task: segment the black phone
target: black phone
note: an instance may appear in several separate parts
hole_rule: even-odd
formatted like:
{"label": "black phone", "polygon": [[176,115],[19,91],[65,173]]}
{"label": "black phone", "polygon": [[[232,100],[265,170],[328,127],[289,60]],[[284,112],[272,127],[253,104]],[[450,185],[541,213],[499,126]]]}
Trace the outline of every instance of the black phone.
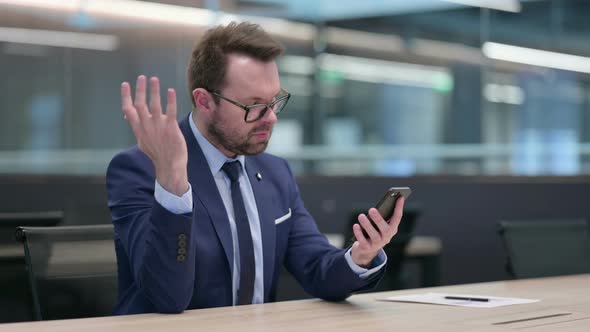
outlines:
{"label": "black phone", "polygon": [[[407,200],[410,195],[412,191],[409,187],[392,187],[387,190],[383,196],[375,206],[383,218],[385,220],[389,223],[390,220],[393,215],[395,206],[398,199],[403,196]],[[369,237],[365,230],[362,228],[363,235],[367,238]],[[369,218],[369,219],[375,228],[378,230],[377,225]]]}

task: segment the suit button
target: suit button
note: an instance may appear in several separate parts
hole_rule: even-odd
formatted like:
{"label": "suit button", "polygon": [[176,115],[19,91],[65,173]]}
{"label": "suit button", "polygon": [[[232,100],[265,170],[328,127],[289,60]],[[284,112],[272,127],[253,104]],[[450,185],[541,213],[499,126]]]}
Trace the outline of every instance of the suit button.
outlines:
{"label": "suit button", "polygon": [[180,255],[186,255],[186,249],[184,248],[179,248],[178,253]]}
{"label": "suit button", "polygon": [[179,254],[177,257],[177,261],[179,262],[183,262],[185,259],[185,255]]}
{"label": "suit button", "polygon": [[185,248],[186,246],[186,241],[182,240],[179,240],[178,242],[178,246],[181,248]]}
{"label": "suit button", "polygon": [[179,234],[178,236],[178,240],[181,241],[186,241],[186,237],[187,238],[185,234]]}

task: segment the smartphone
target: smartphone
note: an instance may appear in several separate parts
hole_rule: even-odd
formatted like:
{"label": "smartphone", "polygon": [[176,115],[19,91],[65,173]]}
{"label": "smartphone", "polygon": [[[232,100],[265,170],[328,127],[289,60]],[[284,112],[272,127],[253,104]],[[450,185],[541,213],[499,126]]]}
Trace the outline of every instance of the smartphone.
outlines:
{"label": "smartphone", "polygon": [[[385,221],[389,223],[389,221],[393,215],[395,206],[397,201],[400,197],[404,197],[405,200],[410,196],[412,191],[409,187],[392,187],[387,190],[383,196],[375,206]],[[361,226],[363,234],[365,238],[369,238],[369,237],[365,230]],[[369,219],[375,228],[378,230],[378,228],[369,216]]]}

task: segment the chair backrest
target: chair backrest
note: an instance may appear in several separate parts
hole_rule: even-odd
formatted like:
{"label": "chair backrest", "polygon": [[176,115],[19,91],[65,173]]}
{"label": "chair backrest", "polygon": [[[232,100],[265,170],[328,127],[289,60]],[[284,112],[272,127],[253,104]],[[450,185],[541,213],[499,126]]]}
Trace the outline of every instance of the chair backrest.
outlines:
{"label": "chair backrest", "polygon": [[64,213],[61,211],[45,211],[27,212],[22,211],[18,212],[0,212],[0,245],[3,251],[0,256],[3,264],[8,259],[16,261],[22,265],[24,261],[23,249],[19,248],[19,244],[14,241],[14,236],[15,228],[20,226],[48,227],[57,225],[64,220]]}
{"label": "chair backrest", "polygon": [[546,220],[534,221],[500,221],[500,231],[508,256],[508,270],[516,279],[584,273],[590,273],[590,225],[584,220]]}
{"label": "chair backrest", "polygon": [[0,212],[0,244],[7,245],[18,246],[18,244],[14,242],[14,231],[17,226],[23,226],[46,227],[55,226],[64,220],[64,211],[44,211],[26,212],[20,211],[18,212]]}
{"label": "chair backrest", "polygon": [[[402,220],[398,228],[398,233],[394,236],[389,244],[384,247],[388,260],[385,273],[380,283],[371,291],[385,291],[405,288],[403,279],[401,276],[405,258],[405,250],[413,235],[416,223],[421,211],[419,207],[410,205],[406,205],[404,209]],[[344,233],[346,242],[344,247],[349,247],[352,243],[353,234],[352,227],[353,223],[358,223],[357,216],[361,213],[367,213],[366,209],[356,209],[351,212],[348,226]]]}
{"label": "chair backrest", "polygon": [[29,284],[28,284],[24,253],[21,245],[14,241],[15,228],[22,225],[31,226],[45,226],[45,227],[58,225],[64,218],[64,212],[59,210],[39,211],[23,211],[14,210],[0,212],[0,302],[4,304],[10,304],[11,311],[3,310],[0,311],[0,323],[7,322],[30,321],[32,318],[32,307]]}
{"label": "chair backrest", "polygon": [[92,317],[111,315],[117,298],[117,267],[113,236],[114,232],[112,225],[93,225],[87,226],[27,227],[17,227],[16,239],[23,243],[26,263],[32,295],[33,309],[33,317],[38,320]]}

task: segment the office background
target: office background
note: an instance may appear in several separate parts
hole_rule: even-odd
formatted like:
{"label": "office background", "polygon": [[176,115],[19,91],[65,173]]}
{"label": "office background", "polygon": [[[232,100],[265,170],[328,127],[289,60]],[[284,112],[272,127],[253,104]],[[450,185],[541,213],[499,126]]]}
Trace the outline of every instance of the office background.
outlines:
{"label": "office background", "polygon": [[[191,49],[207,27],[233,20],[257,21],[287,46],[287,52],[278,62],[283,87],[294,95],[275,128],[269,151],[289,160],[298,177],[305,203],[325,233],[342,233],[347,226],[353,210],[374,204],[386,187],[405,184],[415,189],[409,204],[420,211],[415,234],[438,237],[442,242],[440,283],[447,284],[506,279],[503,251],[496,222],[503,219],[564,218],[589,219],[590,208],[587,203],[590,166],[590,24],[590,2],[584,0],[488,1],[494,8],[465,5],[463,1],[424,0],[402,1],[169,0],[149,1],[80,0],[76,1],[0,0],[0,212],[62,211],[64,225],[110,223],[103,178],[108,163],[114,154],[136,142],[120,110],[119,82],[132,81],[140,74],[160,77],[162,86],[177,88],[181,117],[191,112],[184,71]],[[7,294],[0,304],[6,307],[13,302]],[[8,230],[1,243],[13,241]],[[16,281],[22,276],[21,268],[13,271]]]}

